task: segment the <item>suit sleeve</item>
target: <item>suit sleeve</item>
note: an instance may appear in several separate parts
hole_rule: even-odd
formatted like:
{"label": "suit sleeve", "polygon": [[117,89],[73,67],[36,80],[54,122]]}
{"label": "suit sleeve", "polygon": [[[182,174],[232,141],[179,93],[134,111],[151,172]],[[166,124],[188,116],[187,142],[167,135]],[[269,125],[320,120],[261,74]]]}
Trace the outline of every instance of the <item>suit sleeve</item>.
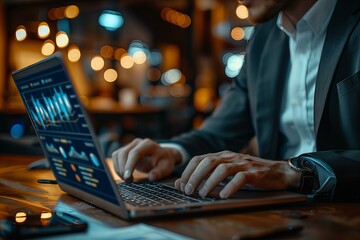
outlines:
{"label": "suit sleeve", "polygon": [[244,65],[238,77],[234,81],[222,99],[220,104],[213,113],[212,115],[205,120],[200,129],[194,130],[176,137],[172,138],[172,142],[179,144],[187,150],[190,158],[194,156],[199,155],[227,150],[238,152],[251,138],[254,134],[250,111],[246,82],[246,67]]}
{"label": "suit sleeve", "polygon": [[338,150],[336,151],[321,151],[312,153],[302,154],[305,156],[310,156],[316,159],[320,165],[324,166],[321,162],[325,164],[325,168],[329,166],[335,174],[336,178],[334,183],[332,189],[328,189],[330,194],[333,201],[360,201],[360,150]]}

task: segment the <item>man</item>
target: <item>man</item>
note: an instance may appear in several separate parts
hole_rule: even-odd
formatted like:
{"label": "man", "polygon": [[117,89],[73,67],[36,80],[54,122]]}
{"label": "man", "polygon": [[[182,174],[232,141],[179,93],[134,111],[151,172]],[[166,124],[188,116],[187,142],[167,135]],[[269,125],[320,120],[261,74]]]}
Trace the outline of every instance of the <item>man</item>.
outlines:
{"label": "man", "polygon": [[[360,194],[360,2],[348,0],[244,0],[242,2],[249,10],[249,19],[258,25],[247,52],[244,66],[220,105],[204,123],[201,128],[174,138],[167,143],[157,143],[149,139],[137,139],[112,154],[114,166],[119,176],[126,180],[131,180],[135,168],[148,172],[150,180],[157,180],[170,175],[179,166],[186,166],[180,178],[176,180],[175,187],[188,194],[198,193],[204,197],[221,182],[226,179],[227,183],[220,193],[220,197],[227,198],[242,187],[265,190],[292,189],[296,191],[337,200],[360,200]],[[259,153],[259,157],[239,153],[240,149],[256,136]]]}

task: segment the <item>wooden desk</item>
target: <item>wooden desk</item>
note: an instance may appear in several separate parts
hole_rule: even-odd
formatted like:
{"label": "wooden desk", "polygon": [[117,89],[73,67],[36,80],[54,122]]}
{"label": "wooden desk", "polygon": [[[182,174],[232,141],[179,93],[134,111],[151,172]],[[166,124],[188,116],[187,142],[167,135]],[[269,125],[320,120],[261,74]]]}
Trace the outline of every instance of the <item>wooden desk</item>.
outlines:
{"label": "wooden desk", "polygon": [[284,236],[280,239],[360,239],[360,203],[307,203],[268,207],[258,209],[240,210],[217,213],[201,214],[190,216],[180,216],[139,221],[125,221],[62,192],[57,185],[47,185],[39,184],[35,181],[40,178],[54,179],[50,170],[27,170],[27,164],[37,159],[36,157],[16,156],[8,156],[0,155],[0,218],[4,218],[6,214],[23,209],[27,207],[35,211],[53,209],[61,210],[70,209],[75,213],[83,216],[90,225],[88,232],[89,236],[94,231],[105,231],[110,228],[117,228],[142,222],[150,225],[159,227],[197,239],[231,239],[233,235],[243,232],[256,231],[291,222],[298,222],[304,225],[304,229],[300,232]]}

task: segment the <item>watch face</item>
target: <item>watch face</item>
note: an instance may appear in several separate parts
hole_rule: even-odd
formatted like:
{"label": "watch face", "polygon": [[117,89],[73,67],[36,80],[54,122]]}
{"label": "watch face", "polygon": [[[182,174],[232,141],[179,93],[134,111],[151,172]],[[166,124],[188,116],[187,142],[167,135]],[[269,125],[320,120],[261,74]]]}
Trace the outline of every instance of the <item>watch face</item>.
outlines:
{"label": "watch face", "polygon": [[311,160],[304,158],[300,158],[300,161],[298,163],[298,167],[304,171],[311,172],[312,172],[316,170],[316,166],[315,165]]}
{"label": "watch face", "polygon": [[314,163],[310,160],[305,157],[299,157],[295,158],[290,158],[290,162],[293,167],[298,171],[305,173],[311,173],[316,171],[316,167]]}
{"label": "watch face", "polygon": [[305,156],[299,156],[301,157],[289,158],[288,162],[291,168],[301,173],[301,180],[299,188],[296,190],[302,193],[311,193],[313,190],[315,185],[318,189],[318,184],[319,183],[315,184],[317,177],[317,173],[316,166],[313,161]]}

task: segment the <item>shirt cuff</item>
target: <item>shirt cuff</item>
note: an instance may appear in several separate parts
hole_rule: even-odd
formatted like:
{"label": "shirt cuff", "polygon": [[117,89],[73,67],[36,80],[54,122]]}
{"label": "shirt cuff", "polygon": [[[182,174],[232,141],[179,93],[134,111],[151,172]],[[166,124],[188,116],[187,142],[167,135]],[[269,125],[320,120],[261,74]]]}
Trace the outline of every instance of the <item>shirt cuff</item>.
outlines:
{"label": "shirt cuff", "polygon": [[309,197],[315,198],[320,195],[329,195],[330,198],[332,198],[332,194],[335,188],[336,183],[337,181],[336,176],[331,167],[325,162],[318,159],[312,158],[311,159],[315,164],[317,169],[317,173],[319,180],[319,188],[315,190],[312,194],[309,195]]}
{"label": "shirt cuff", "polygon": [[160,143],[160,146],[166,148],[170,148],[175,149],[180,152],[181,158],[181,162],[177,165],[182,165],[188,161],[189,156],[186,150],[185,149],[185,148],[178,144],[174,143]]}

